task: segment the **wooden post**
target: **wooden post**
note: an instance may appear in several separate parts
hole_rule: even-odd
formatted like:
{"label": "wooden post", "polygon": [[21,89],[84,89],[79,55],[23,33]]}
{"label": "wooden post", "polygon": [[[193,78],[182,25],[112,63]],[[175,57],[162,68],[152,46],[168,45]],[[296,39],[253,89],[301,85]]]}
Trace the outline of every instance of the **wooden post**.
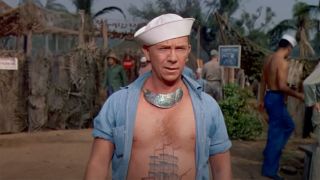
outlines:
{"label": "wooden post", "polygon": [[15,50],[18,51],[20,50],[20,42],[21,36],[19,35],[15,37]]}
{"label": "wooden post", "polygon": [[228,83],[234,83],[235,77],[234,79],[235,75],[235,69],[233,68],[228,68],[229,70],[229,76]]}
{"label": "wooden post", "polygon": [[79,10],[80,18],[80,22],[81,20],[80,24],[79,39],[79,43],[78,47],[80,48],[84,48],[85,47],[84,34],[85,18],[85,11],[83,10]]}
{"label": "wooden post", "polygon": [[45,34],[45,55],[49,55],[48,54],[50,50],[49,49],[49,35],[47,34]]}
{"label": "wooden post", "polygon": [[32,30],[29,30],[27,34],[27,39],[26,54],[27,56],[31,56],[32,54]]}
{"label": "wooden post", "polygon": [[103,47],[104,49],[108,49],[108,26],[106,22],[102,20],[101,31],[103,39]]}
{"label": "wooden post", "polygon": [[55,53],[59,53],[59,40],[58,42],[59,38],[58,40],[58,35],[56,34],[55,33],[54,38],[55,52]]}

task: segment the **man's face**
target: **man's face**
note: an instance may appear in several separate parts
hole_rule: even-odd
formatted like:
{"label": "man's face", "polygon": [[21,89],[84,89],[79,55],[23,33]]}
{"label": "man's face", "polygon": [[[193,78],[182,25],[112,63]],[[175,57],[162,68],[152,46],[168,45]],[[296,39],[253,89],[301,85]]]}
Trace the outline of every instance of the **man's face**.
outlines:
{"label": "man's face", "polygon": [[151,60],[151,63],[153,71],[152,71],[161,81],[166,82],[172,82],[177,81],[180,76],[182,72],[185,65],[186,60],[189,54],[191,48],[189,43],[188,36],[183,36],[185,37],[181,37],[164,41],[154,45],[146,47],[143,47],[143,51],[146,57]]}
{"label": "man's face", "polygon": [[285,54],[285,58],[288,58],[291,53],[293,49],[293,48],[294,47],[290,46],[286,48],[288,49],[286,56]]}
{"label": "man's face", "polygon": [[108,56],[107,61],[108,65],[111,66],[115,64],[115,60],[113,58],[109,57]]}

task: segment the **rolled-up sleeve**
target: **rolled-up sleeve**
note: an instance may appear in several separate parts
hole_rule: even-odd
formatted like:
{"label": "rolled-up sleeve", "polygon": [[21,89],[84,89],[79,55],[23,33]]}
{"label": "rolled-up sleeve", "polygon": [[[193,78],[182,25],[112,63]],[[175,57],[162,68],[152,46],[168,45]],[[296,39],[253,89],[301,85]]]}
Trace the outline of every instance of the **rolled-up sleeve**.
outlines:
{"label": "rolled-up sleeve", "polygon": [[232,145],[228,135],[224,119],[223,115],[220,108],[216,102],[215,104],[216,105],[215,107],[212,113],[213,113],[212,118],[213,116],[212,123],[213,123],[209,131],[209,152],[210,156],[214,155],[218,153],[222,153],[227,151],[231,148],[231,144]]}
{"label": "rolled-up sleeve", "polygon": [[94,119],[94,128],[92,134],[94,138],[100,138],[113,142],[113,133],[114,117],[111,100],[108,100],[103,106],[99,113]]}

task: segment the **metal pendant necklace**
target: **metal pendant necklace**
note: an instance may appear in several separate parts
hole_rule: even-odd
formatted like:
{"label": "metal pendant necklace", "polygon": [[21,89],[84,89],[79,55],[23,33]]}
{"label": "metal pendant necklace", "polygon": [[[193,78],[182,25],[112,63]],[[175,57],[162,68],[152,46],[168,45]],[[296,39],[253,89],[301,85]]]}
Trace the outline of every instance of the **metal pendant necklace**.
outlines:
{"label": "metal pendant necklace", "polygon": [[183,95],[183,91],[181,87],[174,92],[173,92],[166,94],[160,94],[154,93],[147,89],[143,89],[143,92],[145,100],[151,104],[157,107],[167,109],[172,107],[180,101],[181,101]]}

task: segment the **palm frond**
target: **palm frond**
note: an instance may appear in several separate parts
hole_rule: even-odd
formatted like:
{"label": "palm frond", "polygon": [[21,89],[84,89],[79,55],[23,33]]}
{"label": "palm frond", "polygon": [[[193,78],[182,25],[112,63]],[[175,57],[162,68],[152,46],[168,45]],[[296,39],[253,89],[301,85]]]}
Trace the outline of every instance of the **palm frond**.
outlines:
{"label": "palm frond", "polygon": [[283,20],[272,29],[266,33],[272,37],[277,36],[279,36],[285,32],[285,31],[290,30],[296,30],[296,22],[293,20]]}
{"label": "palm frond", "polygon": [[126,18],[125,14],[122,10],[122,9],[119,8],[114,6],[109,6],[111,7],[106,7],[99,11],[93,15],[92,19],[94,19],[99,16],[104,14],[107,13],[114,11],[117,11],[121,13],[126,20]]}

